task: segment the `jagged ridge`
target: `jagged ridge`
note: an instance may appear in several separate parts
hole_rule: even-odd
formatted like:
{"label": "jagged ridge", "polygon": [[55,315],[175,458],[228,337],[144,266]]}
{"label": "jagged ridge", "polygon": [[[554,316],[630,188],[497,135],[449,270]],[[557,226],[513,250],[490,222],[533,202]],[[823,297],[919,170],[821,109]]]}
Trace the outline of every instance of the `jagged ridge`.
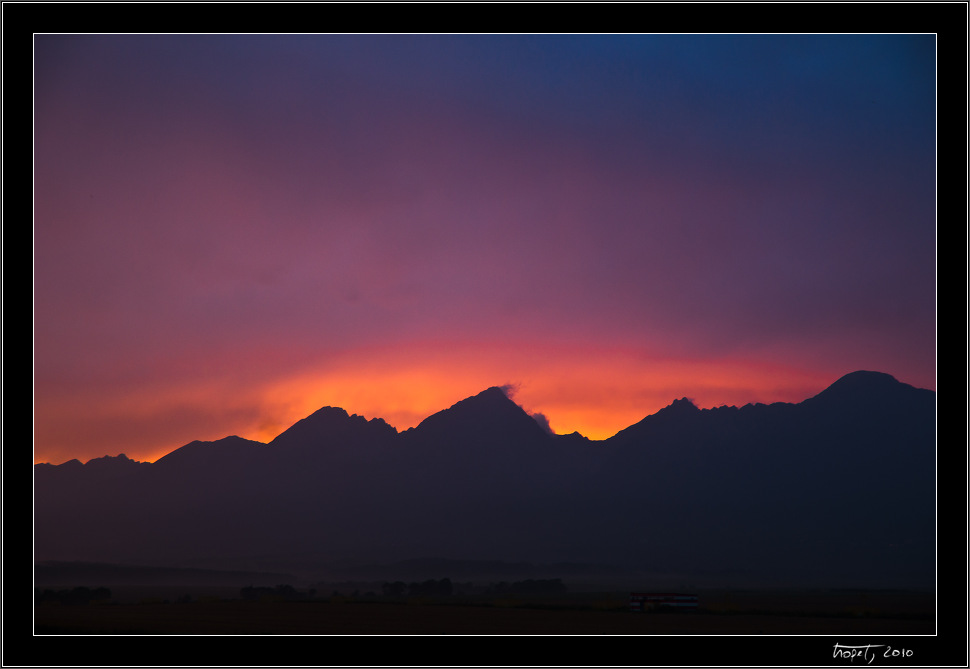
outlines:
{"label": "jagged ridge", "polygon": [[899,383],[883,375],[846,376],[815,397],[802,402],[700,410],[685,397],[602,442],[551,436],[498,388],[491,388],[429,417],[416,428],[400,433],[379,419],[368,420],[328,406],[297,423],[268,445],[232,437],[214,442],[193,442],[151,465],[118,458],[35,468],[35,552],[39,559],[82,559],[95,561],[208,559],[271,552],[281,555],[322,554],[384,561],[430,555],[517,561],[613,563],[702,574],[719,573],[724,584],[746,579],[785,584],[908,586],[933,582],[934,570],[935,484],[935,393]]}

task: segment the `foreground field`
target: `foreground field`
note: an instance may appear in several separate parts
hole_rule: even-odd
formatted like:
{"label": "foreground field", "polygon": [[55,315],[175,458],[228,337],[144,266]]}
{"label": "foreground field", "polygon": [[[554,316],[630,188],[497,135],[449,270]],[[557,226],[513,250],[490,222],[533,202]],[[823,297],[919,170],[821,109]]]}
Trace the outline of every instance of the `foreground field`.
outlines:
{"label": "foreground field", "polygon": [[[604,601],[599,607],[507,601],[490,603],[357,601],[353,600],[278,602],[219,601],[114,603],[81,606],[39,605],[35,607],[35,634],[59,634],[353,635],[357,634],[442,635],[748,635],[930,635],[935,633],[935,620],[925,609],[926,599],[893,598],[894,609],[844,607],[860,601],[859,595],[823,599],[839,608],[820,609],[823,600],[809,596],[797,601],[789,597],[775,602],[778,606],[769,608],[769,597],[709,597],[710,607],[686,614],[633,613]],[[881,604],[879,596],[868,595],[860,600],[873,606]]]}

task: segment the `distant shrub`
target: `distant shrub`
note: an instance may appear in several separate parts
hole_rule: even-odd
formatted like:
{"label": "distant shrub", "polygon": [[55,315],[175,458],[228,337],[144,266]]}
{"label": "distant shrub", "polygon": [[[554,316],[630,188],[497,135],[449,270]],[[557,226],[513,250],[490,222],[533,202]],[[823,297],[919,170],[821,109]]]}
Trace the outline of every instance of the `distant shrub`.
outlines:
{"label": "distant shrub", "polygon": [[111,599],[111,592],[108,588],[100,587],[93,589],[82,586],[67,590],[54,591],[47,589],[39,593],[36,599],[37,603],[57,603],[69,605],[85,605],[94,602],[103,602]]}
{"label": "distant shrub", "polygon": [[401,581],[394,582],[385,582],[382,586],[382,594],[385,596],[399,597],[404,596],[407,590],[407,584]]}
{"label": "distant shrub", "polygon": [[502,582],[490,586],[487,592],[489,594],[531,594],[562,593],[567,591],[567,587],[563,584],[561,579],[527,579],[527,580],[510,583]]}
{"label": "distant shrub", "polygon": [[304,599],[305,595],[299,592],[291,585],[286,584],[282,585],[278,585],[274,588],[270,587],[255,587],[251,586],[245,587],[240,590],[240,595],[242,599],[252,601],[290,601]]}
{"label": "distant shrub", "polygon": [[408,585],[408,595],[414,597],[449,596],[452,594],[452,584],[449,578],[445,578],[440,580],[429,580],[419,583],[415,582]]}

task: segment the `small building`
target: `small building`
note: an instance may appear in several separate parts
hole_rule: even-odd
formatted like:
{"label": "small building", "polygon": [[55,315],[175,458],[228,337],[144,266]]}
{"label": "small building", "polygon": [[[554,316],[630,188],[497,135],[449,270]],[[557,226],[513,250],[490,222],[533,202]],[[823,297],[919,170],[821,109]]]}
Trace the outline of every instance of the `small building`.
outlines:
{"label": "small building", "polygon": [[698,606],[698,596],[692,594],[630,592],[629,607],[631,611],[639,612],[656,611],[695,611]]}

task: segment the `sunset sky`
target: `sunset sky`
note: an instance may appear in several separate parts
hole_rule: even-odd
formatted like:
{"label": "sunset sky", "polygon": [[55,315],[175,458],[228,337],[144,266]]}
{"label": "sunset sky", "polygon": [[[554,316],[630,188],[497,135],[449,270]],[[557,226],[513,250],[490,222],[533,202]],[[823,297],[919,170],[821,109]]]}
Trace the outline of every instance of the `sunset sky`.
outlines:
{"label": "sunset sky", "polygon": [[554,431],[605,438],[685,395],[702,407],[806,399],[852,370],[879,370],[918,387],[936,389],[936,47],[934,35],[461,35],[95,36],[37,35],[34,44],[34,461],[55,462],[121,454],[150,461],[194,439],[212,440],[232,434],[265,442],[322,405],[385,419],[400,431],[488,386],[511,384],[517,403],[546,417]]}

